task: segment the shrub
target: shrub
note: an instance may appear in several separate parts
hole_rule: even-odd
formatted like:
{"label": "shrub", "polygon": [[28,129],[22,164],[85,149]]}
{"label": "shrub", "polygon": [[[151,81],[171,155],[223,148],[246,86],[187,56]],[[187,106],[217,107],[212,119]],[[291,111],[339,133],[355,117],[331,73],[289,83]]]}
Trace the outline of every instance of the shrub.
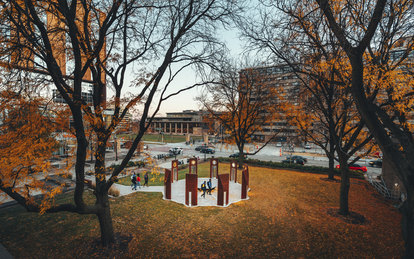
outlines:
{"label": "shrub", "polygon": [[[314,166],[302,165],[294,163],[285,163],[268,161],[264,161],[256,159],[249,159],[245,160],[246,164],[254,166],[260,166],[278,169],[293,169],[298,171],[305,172],[321,174],[328,174],[329,170],[330,169],[326,167]],[[364,176],[362,172],[358,171],[350,171],[350,177],[353,178],[364,179]],[[234,160],[234,159],[222,157],[218,159],[221,162],[229,162]],[[340,170],[338,169],[334,169],[335,173],[335,175],[340,175]]]}
{"label": "shrub", "polygon": [[108,194],[115,197],[119,197],[120,195],[120,191],[117,187],[116,188],[113,184],[108,191]]}

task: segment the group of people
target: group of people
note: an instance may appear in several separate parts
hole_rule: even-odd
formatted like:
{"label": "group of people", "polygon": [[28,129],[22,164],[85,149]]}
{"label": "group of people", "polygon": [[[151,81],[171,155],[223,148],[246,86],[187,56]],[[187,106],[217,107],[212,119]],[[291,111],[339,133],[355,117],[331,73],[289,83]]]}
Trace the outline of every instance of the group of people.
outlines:
{"label": "group of people", "polygon": [[201,185],[201,189],[203,192],[201,196],[205,198],[206,191],[209,195],[211,195],[211,191],[215,188],[212,187],[211,179],[210,178],[208,182],[204,181]]}
{"label": "group of people", "polygon": [[[132,186],[131,184],[132,190],[137,190],[137,187],[141,188],[141,180],[139,172],[138,174],[136,174],[135,171],[131,177]],[[142,186],[146,186],[149,187],[148,182],[148,177],[149,179],[148,172],[146,172],[144,176],[144,185]]]}

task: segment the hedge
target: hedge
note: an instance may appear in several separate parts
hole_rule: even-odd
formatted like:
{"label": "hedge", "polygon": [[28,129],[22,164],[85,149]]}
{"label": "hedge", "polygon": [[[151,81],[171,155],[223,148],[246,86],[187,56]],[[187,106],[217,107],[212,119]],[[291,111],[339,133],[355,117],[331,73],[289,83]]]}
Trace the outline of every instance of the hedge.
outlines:
{"label": "hedge", "polygon": [[[246,164],[254,166],[259,166],[278,169],[293,169],[298,171],[305,172],[321,174],[329,174],[329,168],[325,167],[318,166],[314,166],[302,165],[294,163],[285,163],[268,161],[264,161],[256,159],[248,159],[244,161]],[[353,178],[364,179],[364,175],[363,172],[350,170],[350,177]],[[234,161],[235,159],[223,157],[218,158],[220,162],[227,162]],[[340,170],[335,168],[335,175],[341,175]]]}

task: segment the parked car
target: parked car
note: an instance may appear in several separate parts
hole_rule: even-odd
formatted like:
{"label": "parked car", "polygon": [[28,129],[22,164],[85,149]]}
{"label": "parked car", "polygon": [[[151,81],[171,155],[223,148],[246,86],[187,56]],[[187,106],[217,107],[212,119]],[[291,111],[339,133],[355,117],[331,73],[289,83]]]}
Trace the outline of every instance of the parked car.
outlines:
{"label": "parked car", "polygon": [[[367,168],[364,166],[362,166],[358,164],[352,164],[351,166],[350,164],[348,168],[351,170],[366,172],[367,172]],[[336,168],[339,169],[340,169],[340,165],[336,165]]]}
{"label": "parked car", "polygon": [[296,163],[302,165],[306,164],[305,163],[305,161],[303,159],[299,158],[294,159],[293,157],[288,157],[284,160],[282,160],[282,163]]}
{"label": "parked car", "polygon": [[306,164],[308,162],[307,158],[305,158],[301,156],[293,155],[295,156],[289,157],[291,156],[287,156],[287,159],[292,158],[293,160],[300,159],[304,161]]}
{"label": "parked car", "polygon": [[208,147],[205,145],[200,145],[202,146],[198,146],[194,149],[197,151],[202,151],[200,150],[204,149]]}
{"label": "parked car", "polygon": [[[229,157],[232,158],[238,158],[240,153],[238,152],[235,153],[230,155]],[[245,159],[246,157],[247,159],[247,154],[245,153],[243,153]]]}
{"label": "parked car", "polygon": [[308,144],[307,144],[303,147],[306,149],[311,149],[311,146]]}
{"label": "parked car", "polygon": [[279,141],[276,145],[276,147],[282,147],[282,145]]}
{"label": "parked car", "polygon": [[373,167],[382,167],[382,159],[376,159],[378,160],[373,160],[369,162],[369,165]]}
{"label": "parked car", "polygon": [[178,155],[182,153],[182,148],[174,147],[175,148],[170,148],[169,150],[169,154],[170,153],[174,155]]}
{"label": "parked car", "polygon": [[200,150],[201,153],[212,154],[216,153],[215,152],[215,150],[211,148],[204,148]]}

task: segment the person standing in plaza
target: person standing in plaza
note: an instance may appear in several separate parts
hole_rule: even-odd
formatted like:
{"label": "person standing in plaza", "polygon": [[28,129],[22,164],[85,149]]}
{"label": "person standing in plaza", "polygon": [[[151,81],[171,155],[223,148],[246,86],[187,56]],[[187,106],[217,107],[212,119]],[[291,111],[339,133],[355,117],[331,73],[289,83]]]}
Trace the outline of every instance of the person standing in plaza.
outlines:
{"label": "person standing in plaza", "polygon": [[205,180],[201,186],[201,190],[203,191],[203,194],[200,196],[203,197],[205,198],[206,190],[206,182]]}
{"label": "person standing in plaza", "polygon": [[210,196],[211,194],[212,188],[211,177],[207,183],[208,193]]}

